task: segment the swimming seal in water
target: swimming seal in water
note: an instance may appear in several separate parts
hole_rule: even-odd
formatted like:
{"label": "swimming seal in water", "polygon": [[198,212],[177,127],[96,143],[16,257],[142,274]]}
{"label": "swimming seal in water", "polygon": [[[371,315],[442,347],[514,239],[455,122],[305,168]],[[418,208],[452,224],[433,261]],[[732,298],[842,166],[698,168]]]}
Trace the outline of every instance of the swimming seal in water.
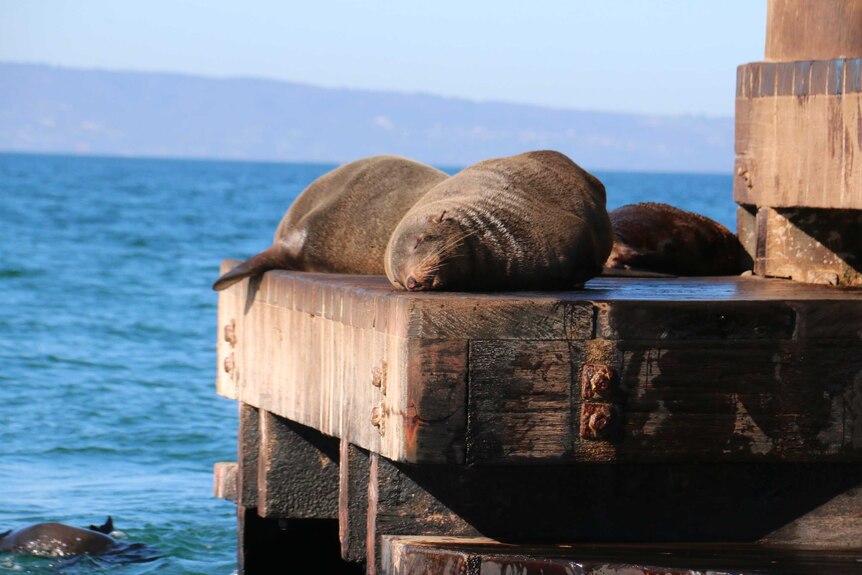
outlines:
{"label": "swimming seal in water", "polygon": [[429,166],[401,157],[384,155],[367,158],[346,164],[318,178],[304,190],[288,210],[278,226],[272,246],[226,273],[215,282],[213,290],[221,290],[245,278],[273,269],[284,269],[354,274],[384,274],[383,257],[390,235],[404,215],[428,189],[447,178],[447,174]]}
{"label": "swimming seal in water", "polygon": [[605,190],[601,182],[561,153],[553,151],[535,151],[509,157],[486,160],[469,167],[431,188],[406,214],[393,233],[385,254],[386,274],[392,284],[411,291],[428,290],[494,291],[570,289],[599,274],[612,246],[610,221],[605,207]]}
{"label": "swimming seal in water", "polygon": [[751,260],[735,234],[719,223],[701,215],[661,203],[639,203],[622,206],[610,212],[614,241],[613,249],[605,265],[607,275],[613,275],[613,269],[638,270],[684,276],[725,275],[735,275],[751,268]]}
{"label": "swimming seal in water", "polygon": [[14,531],[10,530],[0,534],[0,551],[10,551],[39,556],[66,556],[88,554],[98,554],[110,551],[117,545],[117,541],[109,535],[113,530],[113,522],[110,515],[102,526],[92,525],[88,528],[80,528],[53,522],[34,524]]}

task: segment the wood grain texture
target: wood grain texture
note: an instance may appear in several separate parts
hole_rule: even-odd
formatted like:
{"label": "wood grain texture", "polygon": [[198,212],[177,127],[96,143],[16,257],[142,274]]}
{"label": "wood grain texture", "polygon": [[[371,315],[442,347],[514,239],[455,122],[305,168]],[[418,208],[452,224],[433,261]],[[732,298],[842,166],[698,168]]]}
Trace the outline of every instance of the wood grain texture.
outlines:
{"label": "wood grain texture", "polygon": [[[706,463],[527,466],[440,466],[392,464],[379,457],[377,470],[372,466],[369,495],[369,533],[427,535],[480,534],[503,541],[566,541],[601,542],[624,541],[664,542],[677,541],[756,541],[809,513],[862,483],[862,469],[857,465],[828,463],[808,464],[780,463]],[[817,537],[813,530],[797,544],[830,546],[829,537]],[[833,518],[851,525],[856,513],[838,510]]]}
{"label": "wood grain texture", "polygon": [[345,561],[356,562],[364,562],[366,558],[366,548],[368,513],[368,500],[370,465],[370,454],[342,439],[340,445],[339,486],[338,497],[339,536],[341,547],[341,556]]}
{"label": "wood grain texture", "polygon": [[760,237],[754,261],[754,270],[757,275],[788,278],[800,281],[846,287],[862,287],[862,210],[822,210],[798,208],[794,209],[761,207],[757,213],[757,232]]}
{"label": "wood grain texture", "polygon": [[468,463],[509,461],[514,462],[525,459],[554,460],[567,460],[573,455],[572,384],[573,361],[568,342],[562,341],[526,340],[514,341],[494,341],[474,340],[470,347],[470,375]]}
{"label": "wood grain texture", "polygon": [[[740,67],[742,83],[736,101],[736,122],[734,199],[739,204],[778,208],[862,209],[862,163],[858,159],[862,151],[862,84],[859,79],[862,68],[862,59],[807,62],[748,64]],[[772,89],[764,90],[763,81],[774,83]]]}
{"label": "wood grain texture", "polygon": [[385,575],[411,575],[419,573],[443,573],[455,575],[527,574],[538,573],[550,575],[699,575],[706,573],[721,573],[727,575],[770,575],[794,573],[799,575],[842,574],[857,573],[860,553],[837,550],[813,550],[795,547],[714,544],[710,545],[661,545],[627,544],[605,545],[564,544],[550,545],[513,545],[486,538],[416,536],[391,536],[383,539],[384,570]]}
{"label": "wood grain texture", "polygon": [[765,51],[766,59],[772,61],[827,60],[838,58],[862,58],[862,0],[769,0],[767,12],[766,46]]}
{"label": "wood grain texture", "polygon": [[[370,459],[366,538],[366,562],[369,575],[377,573],[380,566],[380,539],[382,535],[418,533],[441,535],[445,534],[462,535],[466,534],[475,535],[475,530],[465,519],[459,516],[446,506],[438,497],[434,488],[430,491],[418,483],[406,472],[405,468],[372,453]],[[423,466],[427,470],[435,467]]]}
{"label": "wood grain texture", "polygon": [[761,541],[785,545],[810,545],[815,544],[832,548],[849,548],[859,550],[862,540],[862,485],[858,485],[836,496],[820,506],[764,537]]}
{"label": "wood grain texture", "polygon": [[339,467],[338,439],[324,436],[315,430],[290,421],[265,411],[261,411],[260,432],[260,447],[258,479],[258,514],[265,518],[318,519],[338,519]]}
{"label": "wood grain texture", "polygon": [[238,405],[239,409],[238,436],[238,460],[237,493],[238,497],[237,504],[242,507],[256,508],[258,504],[258,461],[260,450],[260,415],[258,409],[241,402]]}
{"label": "wood grain texture", "polygon": [[[703,461],[860,459],[860,412],[854,411],[862,335],[862,291],[755,278],[597,278],[577,292],[502,294],[498,306],[491,295],[437,294],[434,298],[394,290],[381,278],[278,272],[266,274],[256,285],[245,281],[225,291],[243,312],[219,320],[235,325],[236,393],[243,401],[396,461],[419,463],[563,463],[573,461],[678,461],[690,456]],[[582,398],[581,379],[584,364],[603,365],[620,374],[621,388],[609,399]],[[462,317],[478,318],[476,337],[458,337],[459,328],[413,329],[417,318]],[[538,327],[510,321],[516,308],[532,319],[546,313],[551,319]],[[584,429],[609,419],[613,433],[591,436]]]}

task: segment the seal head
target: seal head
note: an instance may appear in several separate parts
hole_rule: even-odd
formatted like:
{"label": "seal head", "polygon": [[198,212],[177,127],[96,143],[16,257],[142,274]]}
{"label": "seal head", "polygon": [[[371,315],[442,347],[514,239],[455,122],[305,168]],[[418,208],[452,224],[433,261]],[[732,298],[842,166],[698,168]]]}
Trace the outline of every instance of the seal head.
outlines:
{"label": "seal head", "polygon": [[51,522],[34,524],[14,531],[8,531],[0,535],[0,551],[10,551],[48,557],[60,557],[87,554],[101,554],[112,550],[117,544],[116,540],[111,537],[108,530],[113,528],[112,520],[110,516],[104,525],[87,529]]}
{"label": "seal head", "polygon": [[434,186],[410,209],[395,229],[387,247],[385,257],[386,274],[392,284],[411,291],[430,290],[493,291],[570,289],[599,274],[611,248],[610,222],[605,207],[605,190],[600,181],[559,152],[537,151],[477,163]]}
{"label": "seal head", "polygon": [[304,190],[287,211],[277,228],[272,246],[226,273],[214,283],[213,290],[221,290],[247,277],[254,276],[271,269],[284,269],[353,274],[384,274],[383,257],[390,235],[407,211],[432,187],[448,177],[444,172],[411,160],[395,156],[375,156],[346,164],[318,178]]}

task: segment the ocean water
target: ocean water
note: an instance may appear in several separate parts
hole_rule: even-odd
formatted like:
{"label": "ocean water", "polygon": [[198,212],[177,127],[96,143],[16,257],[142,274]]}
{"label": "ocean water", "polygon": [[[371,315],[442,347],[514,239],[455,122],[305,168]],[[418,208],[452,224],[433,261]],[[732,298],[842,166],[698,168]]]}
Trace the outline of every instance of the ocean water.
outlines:
{"label": "ocean water", "polygon": [[[215,461],[235,460],[236,404],[215,395],[216,294],[209,289],[223,257],[244,258],[266,247],[284,211],[307,184],[334,166],[324,165],[124,159],[0,154],[0,447],[0,531],[42,521],[57,521],[83,526],[104,521],[111,514],[123,541],[142,543],[152,552],[146,562],[111,564],[88,559],[73,561],[0,554],[0,573],[230,574],[235,571],[235,516],[232,504],[212,498],[212,466]],[[662,201],[702,213],[735,229],[730,175],[595,173],[607,187],[609,208],[637,201]]]}

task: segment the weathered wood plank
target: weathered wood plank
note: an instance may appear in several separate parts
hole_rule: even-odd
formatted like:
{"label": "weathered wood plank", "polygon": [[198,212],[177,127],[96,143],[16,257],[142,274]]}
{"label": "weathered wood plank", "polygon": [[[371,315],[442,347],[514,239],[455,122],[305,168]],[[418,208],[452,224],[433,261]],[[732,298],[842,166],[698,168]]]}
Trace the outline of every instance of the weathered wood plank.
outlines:
{"label": "weathered wood plank", "polygon": [[370,455],[367,451],[352,445],[347,440],[341,440],[340,451],[338,514],[339,520],[339,536],[341,547],[341,556],[344,560],[354,562],[364,562],[366,558],[366,548],[368,513],[368,500],[370,465]]}
{"label": "weathered wood plank", "polygon": [[620,340],[724,340],[729,339],[752,340],[782,340],[792,338],[795,318],[794,310],[784,302],[664,302],[646,306],[638,302],[619,301],[599,304],[596,334],[598,338]]}
{"label": "weathered wood plank", "polygon": [[862,546],[862,485],[858,485],[838,495],[817,508],[794,520],[763,538],[764,542],[786,545],[817,545],[835,548],[852,548],[858,551]]}
{"label": "weathered wood plank", "polygon": [[803,548],[737,544],[687,545],[635,545],[631,544],[603,545],[566,544],[548,545],[513,545],[486,538],[399,536],[390,536],[383,539],[384,573],[388,575],[411,575],[419,573],[440,573],[464,575],[485,575],[514,573],[560,575],[700,575],[704,573],[721,573],[727,575],[769,575],[794,573],[798,575],[845,574],[857,573],[861,553],[838,550],[812,550]]}
{"label": "weathered wood plank", "polygon": [[468,450],[468,463],[528,460],[566,460],[571,457],[573,448],[572,393],[572,379],[573,360],[568,343],[564,341],[487,341],[475,340],[470,343],[470,380]]}
{"label": "weathered wood plank", "polygon": [[[457,338],[453,331],[440,339],[407,335],[417,310],[427,305],[436,313],[450,305],[480,317],[482,308],[471,294],[440,294],[433,298],[393,290],[380,278],[278,272],[232,287],[234,299],[244,302],[240,316],[221,318],[236,326],[235,369],[240,400],[397,461],[435,463],[474,463],[649,460],[674,460],[688,456],[725,461],[752,458],[801,460],[859,456],[854,412],[838,422],[837,409],[851,401],[851,385],[857,376],[860,353],[850,344],[841,354],[828,354],[824,347],[859,341],[862,330],[862,291],[748,278],[644,279],[598,278],[580,292],[502,294],[505,308],[552,314],[553,331],[526,327],[521,332],[492,312],[503,339]],[[582,401],[580,377],[585,364],[607,365],[625,377],[619,394],[611,399]],[[594,427],[609,421],[620,433],[596,437]],[[823,373],[830,373],[829,394],[822,394]],[[558,334],[555,339],[532,339],[535,333]],[[534,374],[551,373],[548,383]],[[311,311],[283,307],[289,303]],[[370,326],[360,329],[347,320]]]}
{"label": "weathered wood plank", "polygon": [[836,58],[862,58],[862,0],[768,0],[765,59],[775,61],[826,60]]}
{"label": "weathered wood plank", "polygon": [[238,475],[238,464],[235,462],[218,462],[214,464],[214,497],[236,503],[238,499],[237,495]]}
{"label": "weathered wood plank", "polygon": [[250,508],[256,508],[258,504],[258,460],[260,449],[260,415],[258,409],[241,402],[239,406],[238,439],[237,505]]}
{"label": "weathered wood plank", "polygon": [[775,209],[762,206],[757,213],[759,241],[754,270],[758,275],[789,278],[804,282],[853,287],[862,286],[862,210]]}
{"label": "weathered wood plank", "polygon": [[[631,541],[756,541],[862,484],[862,466],[846,464],[740,463],[727,464],[705,463],[586,465],[546,466],[539,469],[529,466],[447,466],[445,472],[437,466],[394,464],[378,458],[370,473],[368,538],[370,554],[374,535],[483,535],[505,541],[573,541],[596,542]],[[806,545],[832,545],[830,535],[812,536],[804,540]],[[849,510],[842,520],[849,525],[854,519],[856,511]]]}
{"label": "weathered wood plank", "polygon": [[756,63],[742,66],[742,77],[775,77],[775,95],[768,94],[761,89],[755,94],[744,86],[736,103],[736,160],[734,198],[739,204],[778,208],[862,209],[862,164],[857,160],[862,151],[862,132],[858,130],[862,95],[855,82],[856,72],[862,65],[859,58],[811,62],[807,59],[790,63]]}
{"label": "weathered wood plank", "polygon": [[[366,562],[369,575],[378,573],[380,557],[379,552],[381,535],[418,533],[427,534],[476,535],[475,531],[464,518],[449,509],[439,497],[439,491],[433,488],[429,490],[412,478],[405,466],[396,464],[372,453],[370,459],[366,538]],[[437,466],[423,466],[412,471],[416,471],[423,477],[429,473],[440,474]],[[450,466],[450,471],[459,468]]]}
{"label": "weathered wood plank", "polygon": [[265,518],[304,518],[319,519],[338,518],[339,461],[338,440],[324,435],[317,431],[261,410],[260,431],[260,447],[258,479],[258,514]]}

